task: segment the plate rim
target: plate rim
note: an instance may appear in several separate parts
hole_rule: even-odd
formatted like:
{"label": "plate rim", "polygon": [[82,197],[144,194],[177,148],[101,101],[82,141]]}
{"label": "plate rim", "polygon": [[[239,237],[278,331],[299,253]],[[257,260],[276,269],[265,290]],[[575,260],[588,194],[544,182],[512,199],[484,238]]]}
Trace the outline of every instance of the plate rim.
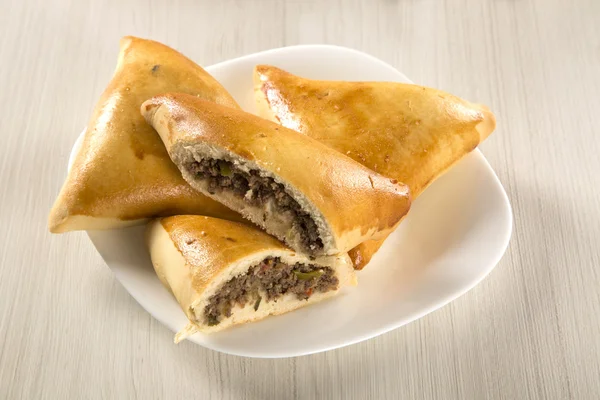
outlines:
{"label": "plate rim", "polygon": [[284,51],[293,51],[313,48],[330,49],[337,51],[342,51],[369,59],[371,61],[379,64],[387,69],[391,72],[402,76],[402,78],[413,84],[415,83],[402,72],[395,68],[390,64],[365,52],[348,47],[329,44],[299,44],[279,47],[245,55],[231,59],[222,61],[203,68],[208,71],[226,66],[235,62],[244,61],[256,57]]}

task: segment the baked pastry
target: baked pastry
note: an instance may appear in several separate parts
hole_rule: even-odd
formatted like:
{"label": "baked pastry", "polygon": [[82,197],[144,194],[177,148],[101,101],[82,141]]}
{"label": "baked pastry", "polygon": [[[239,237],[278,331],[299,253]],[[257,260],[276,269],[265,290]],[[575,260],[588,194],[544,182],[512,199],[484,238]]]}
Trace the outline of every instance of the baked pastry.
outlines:
{"label": "baked pastry", "polygon": [[[299,77],[275,67],[266,65],[255,66],[254,80],[256,100],[260,116],[302,133],[352,158],[356,161],[381,174],[405,183],[409,188],[414,201],[424,189],[459,160],[478,146],[495,128],[495,117],[485,106],[469,102],[442,91],[417,85],[389,82],[355,82],[311,80]],[[381,245],[381,240],[363,244],[349,252],[357,268],[362,269]]]}
{"label": "baked pastry", "polygon": [[142,102],[154,95],[170,91],[181,91],[230,107],[239,108],[234,100],[219,83],[202,68],[178,52],[160,43],[133,37],[124,37],[120,43],[120,52],[116,69],[111,81],[98,101],[86,130],[82,145],[49,216],[49,230],[55,233],[77,230],[87,230],[117,228],[142,222],[151,217],[183,213],[212,215],[225,218],[240,219],[239,215],[213,200],[197,192],[188,185],[170,159],[158,135],[144,120],[138,111]]}
{"label": "baked pastry", "polygon": [[189,319],[189,324],[175,336],[175,343],[198,331],[209,333],[219,331],[231,326],[259,320],[271,315],[280,314],[315,303],[335,295],[345,286],[357,284],[350,260],[346,254],[311,259],[286,247],[274,238],[259,230],[244,224],[202,216],[174,216],[152,221],[147,227],[147,241],[155,270],[160,280],[172,293]]}
{"label": "baked pastry", "polygon": [[391,230],[408,211],[410,204],[408,189],[393,179],[382,176],[334,150],[308,137],[251,114],[205,101],[185,94],[168,94],[154,97],[143,104],[141,110],[147,120],[159,133],[172,159],[190,185],[233,209],[298,251],[314,256],[344,253],[365,240],[381,237]]}

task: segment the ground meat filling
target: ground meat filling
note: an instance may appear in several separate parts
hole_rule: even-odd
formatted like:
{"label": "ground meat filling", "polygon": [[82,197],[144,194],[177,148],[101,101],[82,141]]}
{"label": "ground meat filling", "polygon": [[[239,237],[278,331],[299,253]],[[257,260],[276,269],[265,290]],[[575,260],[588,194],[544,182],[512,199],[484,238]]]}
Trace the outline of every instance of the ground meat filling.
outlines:
{"label": "ground meat filling", "polygon": [[298,299],[303,300],[308,299],[314,292],[325,292],[337,289],[339,281],[331,268],[297,263],[292,265],[284,263],[278,258],[268,258],[259,264],[249,269],[246,274],[235,277],[230,280],[214,295],[210,299],[204,310],[206,322],[210,326],[219,324],[223,317],[231,317],[231,310],[237,304],[242,307],[250,302],[254,307],[254,311],[258,310],[262,301],[275,301],[285,294],[290,293],[295,294]]}
{"label": "ground meat filling", "polygon": [[299,233],[303,246],[310,251],[314,252],[323,249],[323,242],[319,236],[318,229],[314,221],[289,194],[285,191],[285,187],[269,177],[261,177],[256,169],[246,172],[236,167],[230,162],[222,160],[208,159],[190,162],[187,167],[188,171],[197,178],[208,180],[208,192],[214,194],[219,190],[228,190],[242,198],[250,204],[256,206],[261,206],[273,198],[277,213],[291,213],[294,229]]}

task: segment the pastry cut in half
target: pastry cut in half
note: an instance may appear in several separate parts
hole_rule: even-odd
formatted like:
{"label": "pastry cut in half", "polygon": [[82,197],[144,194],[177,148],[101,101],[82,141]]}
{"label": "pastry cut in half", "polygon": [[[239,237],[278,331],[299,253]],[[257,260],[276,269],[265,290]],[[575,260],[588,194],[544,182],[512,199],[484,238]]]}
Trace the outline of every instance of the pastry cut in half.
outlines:
{"label": "pastry cut in half", "polygon": [[241,214],[297,251],[313,257],[344,253],[365,240],[382,237],[392,230],[410,208],[410,198],[408,188],[396,180],[380,175],[348,157],[304,135],[248,113],[212,103],[184,94],[167,94],[152,98],[144,103],[141,110],[147,120],[159,133],[172,159],[190,185]]}
{"label": "pastry cut in half", "polygon": [[260,320],[270,315],[280,314],[324,300],[337,294],[343,287],[357,285],[354,270],[347,254],[311,259],[286,247],[270,235],[245,224],[202,216],[173,216],[152,221],[147,228],[146,237],[153,265],[160,280],[172,293],[189,319],[189,324],[175,336],[176,343],[197,332],[211,333],[219,331],[234,325]]}

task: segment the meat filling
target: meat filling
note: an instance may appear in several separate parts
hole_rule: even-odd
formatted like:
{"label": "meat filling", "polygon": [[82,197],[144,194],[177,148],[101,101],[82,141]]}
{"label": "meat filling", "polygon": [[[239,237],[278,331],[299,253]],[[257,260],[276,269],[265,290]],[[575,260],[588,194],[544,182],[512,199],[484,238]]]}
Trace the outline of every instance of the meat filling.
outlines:
{"label": "meat filling", "polygon": [[247,273],[233,278],[223,285],[221,289],[209,299],[208,305],[203,309],[207,325],[218,325],[223,317],[231,317],[231,310],[236,304],[242,307],[248,303],[253,304],[254,310],[258,310],[262,301],[275,301],[282,296],[288,293],[294,294],[298,299],[303,300],[308,299],[314,292],[325,292],[337,289],[339,281],[331,268],[297,263],[292,265],[286,264],[278,258],[268,258],[259,264],[249,269]]}
{"label": "meat filling", "polygon": [[214,194],[219,190],[228,190],[254,206],[263,206],[271,199],[278,213],[289,213],[293,222],[292,226],[298,233],[305,248],[310,252],[314,252],[323,248],[323,242],[319,236],[318,229],[314,221],[286,191],[284,186],[270,177],[261,177],[256,169],[246,172],[236,167],[230,162],[222,160],[204,159],[199,162],[195,161],[188,164],[187,170],[198,179],[208,179],[208,192]]}

